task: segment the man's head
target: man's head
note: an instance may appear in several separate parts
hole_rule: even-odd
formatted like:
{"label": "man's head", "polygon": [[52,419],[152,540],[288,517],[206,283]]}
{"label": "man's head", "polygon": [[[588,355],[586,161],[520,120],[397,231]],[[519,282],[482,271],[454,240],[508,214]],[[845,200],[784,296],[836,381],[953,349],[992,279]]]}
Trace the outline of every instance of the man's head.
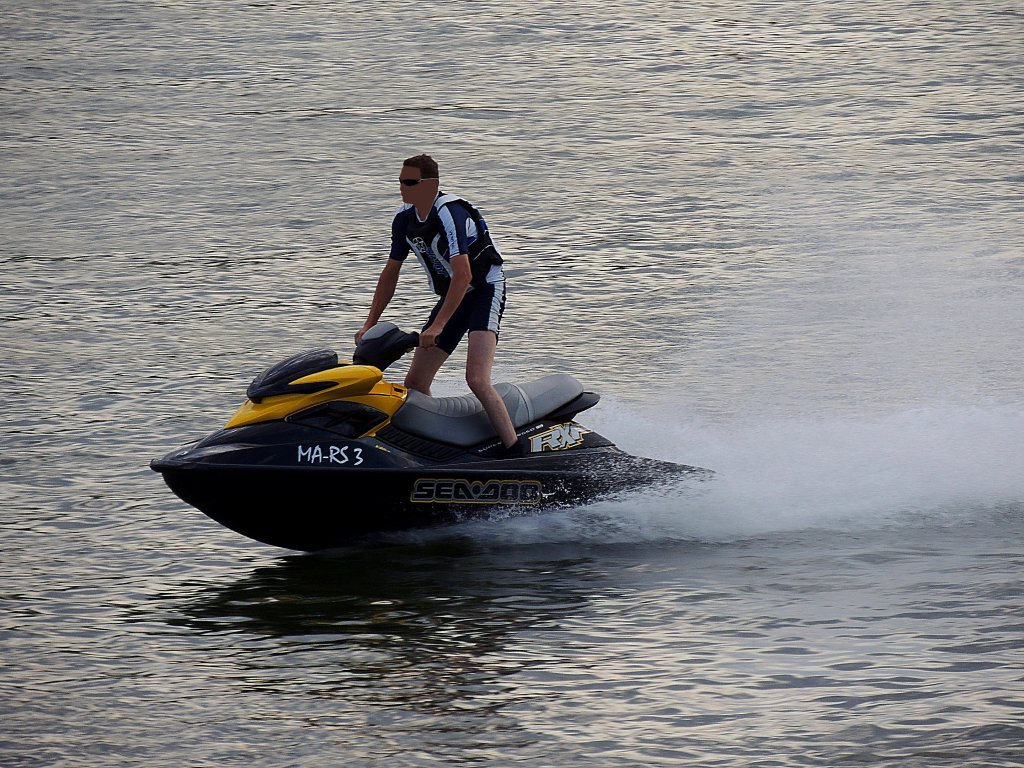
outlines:
{"label": "man's head", "polygon": [[437,163],[428,155],[422,154],[406,159],[403,163],[399,179],[401,196],[404,203],[416,205],[424,205],[433,201],[437,194],[439,186],[439,173]]}

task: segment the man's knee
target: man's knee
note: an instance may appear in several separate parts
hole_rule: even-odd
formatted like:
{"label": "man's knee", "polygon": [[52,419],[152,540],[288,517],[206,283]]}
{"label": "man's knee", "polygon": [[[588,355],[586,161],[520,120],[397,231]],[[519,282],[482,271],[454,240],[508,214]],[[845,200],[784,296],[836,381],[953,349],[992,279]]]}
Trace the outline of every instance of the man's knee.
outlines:
{"label": "man's knee", "polygon": [[471,391],[479,397],[480,392],[487,392],[491,387],[490,375],[485,371],[467,371],[466,377],[466,381]]}

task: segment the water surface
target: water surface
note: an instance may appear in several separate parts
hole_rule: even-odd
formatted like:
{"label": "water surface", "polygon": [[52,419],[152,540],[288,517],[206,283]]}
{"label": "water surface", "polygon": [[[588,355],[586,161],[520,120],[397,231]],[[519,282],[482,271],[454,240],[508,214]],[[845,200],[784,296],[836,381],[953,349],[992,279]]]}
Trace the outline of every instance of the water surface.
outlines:
{"label": "water surface", "polygon": [[[58,7],[11,0],[0,28],[0,168],[2,420],[2,764],[7,765],[661,765],[1021,765],[1024,619],[1020,605],[1024,501],[1022,100],[1024,20],[1018,2],[652,3],[374,3],[68,3]],[[382,264],[400,159],[426,150],[440,160],[445,189],[466,195],[484,210],[509,261],[510,296],[496,373],[503,380],[569,371],[604,398],[583,420],[630,452],[715,468],[715,484],[632,495],[577,510],[395,537],[378,545],[307,557],[246,541],[177,501],[146,462],[223,424],[259,369],[300,349],[327,344],[347,353]],[[413,328],[431,305],[422,276],[409,264],[388,318]],[[438,382],[441,392],[464,392],[458,352]]]}

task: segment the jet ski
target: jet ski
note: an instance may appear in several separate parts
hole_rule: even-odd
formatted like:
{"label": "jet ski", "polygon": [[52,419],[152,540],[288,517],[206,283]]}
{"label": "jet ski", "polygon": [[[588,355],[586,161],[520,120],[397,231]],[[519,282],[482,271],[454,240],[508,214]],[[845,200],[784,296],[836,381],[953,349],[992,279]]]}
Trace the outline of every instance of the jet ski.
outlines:
{"label": "jet ski", "polygon": [[510,455],[498,439],[480,402],[473,396],[431,397],[383,379],[387,367],[419,344],[419,337],[390,323],[380,323],[365,333],[349,361],[339,360],[336,351],[321,348],[297,354],[261,372],[248,387],[247,399],[223,429],[150,463],[176,495],[217,522],[254,540],[285,548],[308,551],[340,547],[376,534],[588,503],[616,493],[656,483],[712,474],[700,468],[628,455],[599,434],[575,421],[576,415],[595,405],[600,399],[569,374],[554,374],[521,384],[496,383],[519,436],[520,455]]}

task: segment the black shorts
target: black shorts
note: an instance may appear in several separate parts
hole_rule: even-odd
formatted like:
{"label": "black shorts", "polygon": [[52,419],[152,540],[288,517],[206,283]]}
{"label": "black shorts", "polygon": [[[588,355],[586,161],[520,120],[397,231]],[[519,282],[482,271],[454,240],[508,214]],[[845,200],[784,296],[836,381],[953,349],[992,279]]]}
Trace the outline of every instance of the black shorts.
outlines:
{"label": "black shorts", "polygon": [[[506,296],[505,281],[490,284],[486,284],[474,288],[467,293],[437,339],[437,346],[451,355],[467,332],[482,330],[490,330],[498,337],[500,330],[500,322],[505,308]],[[443,296],[435,306],[423,327],[423,331],[432,324],[444,302]]]}

